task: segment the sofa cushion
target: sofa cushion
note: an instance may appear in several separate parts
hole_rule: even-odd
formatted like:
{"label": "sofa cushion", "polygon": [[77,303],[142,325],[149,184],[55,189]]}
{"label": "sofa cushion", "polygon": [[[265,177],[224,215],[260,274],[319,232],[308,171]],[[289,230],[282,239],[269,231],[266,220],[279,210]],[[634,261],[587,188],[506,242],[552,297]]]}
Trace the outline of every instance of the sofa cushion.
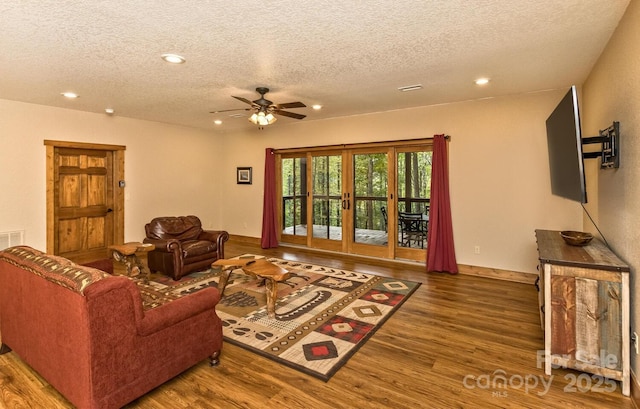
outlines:
{"label": "sofa cushion", "polygon": [[105,272],[91,267],[77,265],[68,259],[44,253],[27,246],[15,246],[0,252],[0,258],[7,262],[30,272],[75,292],[83,295],[86,287],[95,282],[111,276]]}
{"label": "sofa cushion", "polygon": [[154,218],[148,225],[147,237],[152,239],[161,240],[175,239],[180,241],[197,239],[202,231],[201,220],[196,216],[179,216],[177,217],[162,217]]}

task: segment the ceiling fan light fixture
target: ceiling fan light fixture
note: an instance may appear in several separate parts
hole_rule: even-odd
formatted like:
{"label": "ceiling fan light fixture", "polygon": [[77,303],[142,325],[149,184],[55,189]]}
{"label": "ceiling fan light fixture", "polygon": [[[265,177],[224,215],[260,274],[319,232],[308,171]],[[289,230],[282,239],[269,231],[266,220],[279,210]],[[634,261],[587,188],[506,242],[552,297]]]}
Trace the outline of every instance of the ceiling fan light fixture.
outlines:
{"label": "ceiling fan light fixture", "polygon": [[251,122],[259,126],[264,126],[272,124],[278,119],[271,113],[266,113],[262,109],[260,111],[251,115],[248,119]]}
{"label": "ceiling fan light fixture", "polygon": [[270,90],[265,87],[259,87],[255,90],[260,94],[260,98],[253,101],[243,97],[237,96],[231,96],[242,102],[251,106],[251,108],[230,109],[218,111],[212,111],[213,114],[229,111],[236,111],[241,110],[254,112],[246,119],[250,122],[256,125],[261,129],[265,126],[272,124],[277,121],[276,115],[280,116],[284,116],[300,120],[307,116],[296,113],[282,110],[292,108],[303,108],[308,107],[303,103],[298,101],[278,104],[275,104],[271,101],[266,99],[264,96]]}

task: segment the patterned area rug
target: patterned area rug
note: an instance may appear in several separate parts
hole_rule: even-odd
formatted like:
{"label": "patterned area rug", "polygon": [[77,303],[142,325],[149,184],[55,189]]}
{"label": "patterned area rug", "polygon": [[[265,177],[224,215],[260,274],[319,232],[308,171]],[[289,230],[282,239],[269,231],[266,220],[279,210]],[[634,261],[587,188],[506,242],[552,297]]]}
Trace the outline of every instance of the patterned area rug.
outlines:
{"label": "patterned area rug", "polygon": [[[275,320],[267,316],[265,288],[258,280],[238,270],[232,272],[223,297],[217,307],[218,314],[222,320],[225,340],[308,374],[327,381],[403,303],[419,287],[420,283],[337,269],[274,258],[266,259],[293,273],[287,281],[279,284]],[[219,270],[211,270],[191,274],[176,282],[165,276],[153,276],[151,284],[161,291],[176,294],[190,293],[209,286],[217,286]],[[247,255],[240,258],[261,258],[261,256]]]}

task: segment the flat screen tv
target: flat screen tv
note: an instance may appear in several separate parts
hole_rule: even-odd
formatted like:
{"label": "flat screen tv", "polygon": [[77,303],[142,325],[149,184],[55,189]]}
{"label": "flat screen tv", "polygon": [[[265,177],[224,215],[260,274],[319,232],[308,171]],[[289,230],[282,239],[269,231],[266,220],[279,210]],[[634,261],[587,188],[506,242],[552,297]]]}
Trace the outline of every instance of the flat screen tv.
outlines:
{"label": "flat screen tv", "polygon": [[586,186],[585,180],[580,119],[576,87],[572,86],[546,121],[546,125],[550,170],[552,194],[582,203],[587,203]]}

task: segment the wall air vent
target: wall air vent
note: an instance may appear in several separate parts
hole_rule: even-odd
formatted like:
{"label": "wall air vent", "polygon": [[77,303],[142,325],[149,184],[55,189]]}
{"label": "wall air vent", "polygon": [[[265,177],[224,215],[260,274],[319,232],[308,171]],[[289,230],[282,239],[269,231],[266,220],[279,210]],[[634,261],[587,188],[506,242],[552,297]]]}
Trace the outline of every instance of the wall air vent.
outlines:
{"label": "wall air vent", "polygon": [[24,230],[19,230],[21,231],[0,232],[0,251],[10,247],[24,244]]}
{"label": "wall air vent", "polygon": [[422,89],[422,85],[420,84],[415,84],[417,85],[412,85],[400,87],[397,89],[402,92],[414,91]]}

